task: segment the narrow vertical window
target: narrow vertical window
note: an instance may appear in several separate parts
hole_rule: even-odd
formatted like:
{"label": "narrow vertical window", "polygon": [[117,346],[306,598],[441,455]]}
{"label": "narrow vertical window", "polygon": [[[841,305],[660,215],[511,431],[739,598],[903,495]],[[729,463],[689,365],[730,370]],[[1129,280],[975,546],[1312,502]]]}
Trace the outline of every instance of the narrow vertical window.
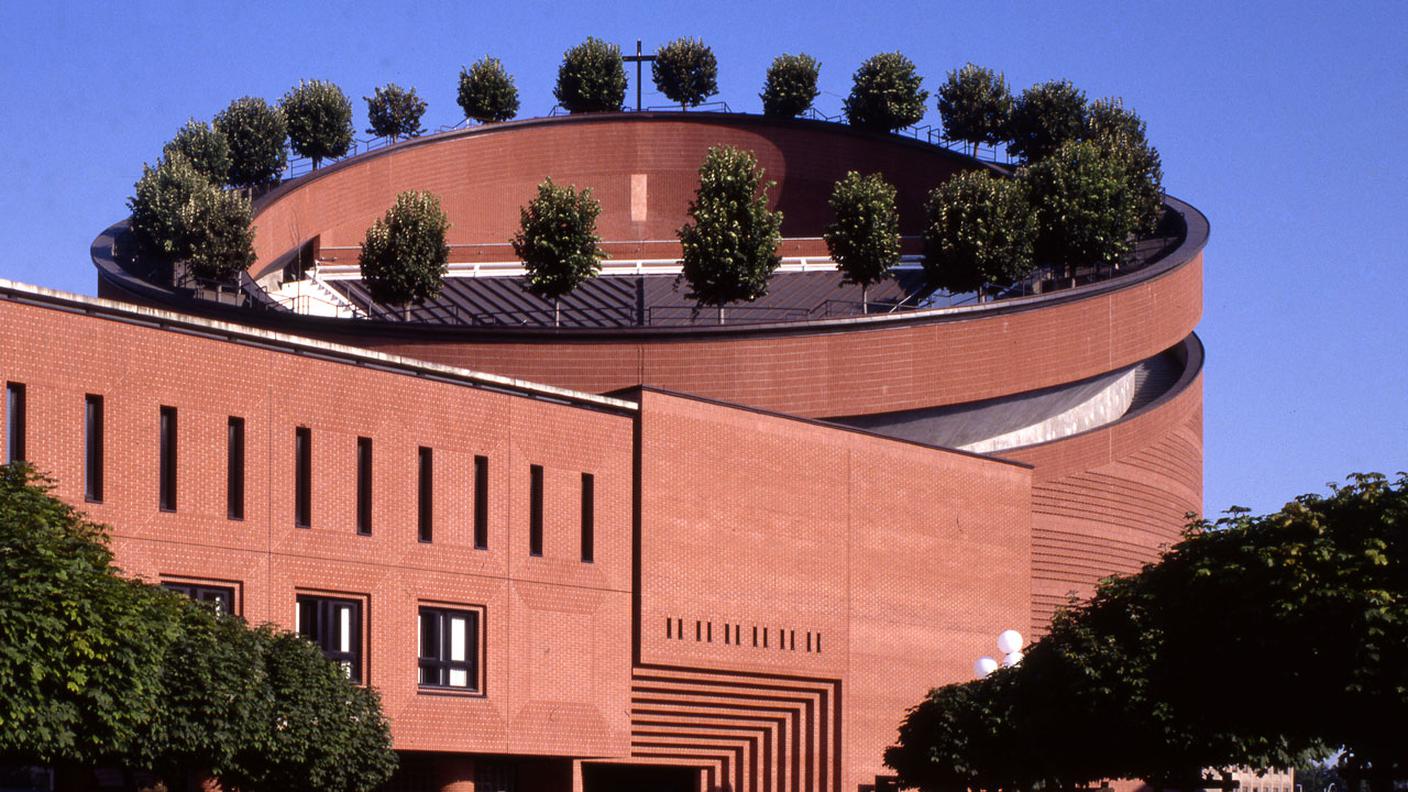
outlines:
{"label": "narrow vertical window", "polygon": [[489,479],[488,458],[484,456],[474,456],[474,512],[473,516],[474,544],[475,549],[488,549],[488,495]]}
{"label": "narrow vertical window", "polygon": [[163,511],[175,511],[177,507],[177,408],[162,405],[159,412],[159,508]]}
{"label": "narrow vertical window", "polygon": [[307,427],[297,427],[295,435],[295,523],[296,527],[306,528],[311,526],[311,468],[312,464],[311,445],[311,430]]}
{"label": "narrow vertical window", "polygon": [[245,461],[245,423],[243,417],[229,416],[227,427],[227,518],[240,521],[244,519]]}
{"label": "narrow vertical window", "polygon": [[543,468],[539,465],[531,465],[530,473],[530,556],[543,556]]}
{"label": "narrow vertical window", "polygon": [[358,437],[357,442],[356,510],[356,530],[359,535],[370,535],[372,531],[372,439],[367,437]]}
{"label": "narrow vertical window", "polygon": [[433,453],[431,448],[421,446],[418,451],[418,537],[421,542],[431,542],[433,537]]}
{"label": "narrow vertical window", "polygon": [[594,559],[594,475],[589,473],[582,473],[581,506],[581,560],[585,563],[592,563]]}
{"label": "narrow vertical window", "polygon": [[85,398],[85,446],[84,483],[85,500],[92,502],[101,502],[103,498],[103,463],[104,459],[103,438],[103,396],[88,394]]}
{"label": "narrow vertical window", "polygon": [[11,382],[6,384],[6,456],[5,460],[7,464],[25,460],[25,447],[26,411],[25,388],[24,384]]}

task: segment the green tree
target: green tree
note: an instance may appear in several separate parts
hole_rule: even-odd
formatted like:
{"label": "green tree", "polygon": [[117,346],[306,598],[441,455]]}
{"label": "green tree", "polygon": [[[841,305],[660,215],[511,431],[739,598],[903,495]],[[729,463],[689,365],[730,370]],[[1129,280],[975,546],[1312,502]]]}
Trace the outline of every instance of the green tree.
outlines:
{"label": "green tree", "polygon": [[683,251],[683,277],[691,288],[686,296],[702,305],[717,306],[719,323],[724,323],[724,305],[736,301],[751,302],[765,295],[771,275],[781,263],[777,248],[781,240],[782,212],[767,209],[766,192],[773,182],[762,183],[764,173],[751,152],[727,146],[710,147],[699,172],[700,184],[688,210],[691,221],[678,231]]}
{"label": "green tree", "polygon": [[1118,266],[1133,248],[1133,236],[1138,226],[1136,197],[1130,186],[1130,165],[1120,151],[1093,141],[1070,141],[1048,156],[1020,170],[1019,177],[1027,186],[1038,220],[1036,251],[1038,260],[1061,267],[1070,275],[1077,266],[1100,265]]}
{"label": "green tree", "polygon": [[1164,198],[1160,153],[1147,141],[1145,122],[1134,112],[1125,108],[1119,98],[1108,98],[1094,101],[1088,109],[1085,133],[1086,137],[1114,150],[1128,165],[1128,176],[1134,200],[1138,231],[1145,234],[1154,232],[1161,215]]}
{"label": "green tree", "polygon": [[1049,155],[1066,142],[1080,139],[1084,136],[1087,110],[1085,94],[1068,81],[1060,80],[1037,84],[1025,90],[1016,100],[1011,117],[1009,133],[1009,150],[1026,162],[1035,162]]}
{"label": "green tree", "polygon": [[660,47],[652,64],[652,78],[658,90],[671,100],[680,104],[682,109],[699,105],[718,92],[717,79],[717,61],[713,51],[700,40],[688,37],[681,37]]}
{"label": "green tree", "polygon": [[1014,101],[1004,76],[989,69],[969,63],[958,70],[950,71],[946,81],[938,90],[938,106],[946,136],[950,139],[971,143],[975,156],[979,143],[994,145],[1007,139]]}
{"label": "green tree", "polygon": [[863,313],[868,313],[868,288],[888,277],[891,269],[899,263],[900,253],[899,215],[896,206],[896,188],[884,180],[881,174],[862,175],[852,170],[836,184],[828,201],[836,219],[825,229],[823,235],[831,255],[846,282],[861,285]]}
{"label": "green tree", "polygon": [[190,119],[163,148],[163,156],[168,159],[174,154],[184,156],[197,171],[218,187],[228,183],[231,160],[229,144],[224,135],[213,129],[208,124]]}
{"label": "green tree", "polygon": [[981,170],[961,172],[933,190],[926,205],[924,270],[931,285],[955,293],[977,291],[980,297],[989,286],[1005,286],[1030,274],[1034,268],[1033,252],[1037,229],[1037,219],[1022,182]]}
{"label": "green tree", "polygon": [[280,107],[286,120],[289,139],[295,152],[312,160],[314,169],[318,168],[324,159],[341,157],[347,154],[352,144],[354,133],[351,102],[338,86],[332,83],[318,80],[306,80],[289,90],[280,100]]}
{"label": "green tree", "polygon": [[599,246],[600,238],[596,232],[596,221],[601,209],[589,188],[577,193],[574,186],[557,186],[549,178],[539,185],[537,196],[520,210],[520,230],[511,241],[515,253],[523,262],[528,274],[524,284],[525,289],[541,298],[551,300],[554,305],[554,325],[560,324],[560,300],[586,280],[597,275],[606,256]]}
{"label": "green tree", "polygon": [[171,262],[189,256],[191,249],[191,226],[196,198],[211,189],[210,183],[181,152],[173,152],[154,167],[143,165],[143,176],[134,184],[134,194],[127,202],[130,213],[129,227],[140,255],[159,261]]}
{"label": "green tree", "polygon": [[254,187],[277,181],[286,166],[287,158],[285,146],[288,135],[283,112],[269,105],[261,98],[245,97],[234,101],[214,117],[213,128],[226,137],[230,150],[229,185],[239,187]]}
{"label": "green tree", "polygon": [[585,42],[565,51],[553,94],[561,106],[572,113],[618,111],[624,101],[627,84],[627,78],[619,46],[589,36]]}
{"label": "green tree", "polygon": [[869,130],[890,132],[916,123],[924,117],[928,91],[921,88],[922,79],[909,59],[899,52],[877,54],[866,60],[855,72],[851,91],[843,106],[850,125]]}
{"label": "green tree", "polygon": [[768,70],[764,87],[761,94],[764,116],[776,118],[791,118],[799,115],[811,107],[819,92],[818,84],[820,63],[807,54],[783,54],[774,59]]}
{"label": "green tree", "polygon": [[483,123],[507,121],[515,117],[519,109],[518,92],[512,77],[497,58],[486,56],[466,69],[462,68],[459,79],[458,102],[467,117]]}
{"label": "green tree", "polygon": [[407,191],[398,194],[393,206],[368,229],[361,247],[359,260],[362,277],[373,298],[379,302],[406,307],[408,316],[410,304],[420,304],[439,295],[448,266],[449,249],[445,239],[449,224],[437,197],[426,191]]}
{"label": "green tree", "polygon": [[249,199],[240,193],[209,186],[197,193],[187,210],[188,244],[186,259],[191,272],[199,278],[225,282],[232,281],[236,276],[254,263],[256,257],[253,245],[254,231],[251,225],[251,205]]}
{"label": "green tree", "polygon": [[367,104],[370,128],[365,131],[378,137],[390,137],[393,142],[401,138],[416,137],[423,133],[421,119],[427,107],[426,102],[418,96],[414,87],[405,90],[394,82],[374,89],[373,97],[363,97]]}

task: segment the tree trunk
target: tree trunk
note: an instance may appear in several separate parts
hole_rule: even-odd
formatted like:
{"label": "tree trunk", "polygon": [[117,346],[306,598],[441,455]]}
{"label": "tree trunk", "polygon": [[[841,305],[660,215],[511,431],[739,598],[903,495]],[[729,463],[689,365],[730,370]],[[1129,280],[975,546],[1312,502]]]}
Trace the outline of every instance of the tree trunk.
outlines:
{"label": "tree trunk", "polygon": [[554,327],[560,327],[560,298],[554,298]]}
{"label": "tree trunk", "polygon": [[862,314],[868,314],[868,284],[862,284]]}
{"label": "tree trunk", "polygon": [[722,304],[718,306],[718,324],[721,325],[725,324],[725,309]]}

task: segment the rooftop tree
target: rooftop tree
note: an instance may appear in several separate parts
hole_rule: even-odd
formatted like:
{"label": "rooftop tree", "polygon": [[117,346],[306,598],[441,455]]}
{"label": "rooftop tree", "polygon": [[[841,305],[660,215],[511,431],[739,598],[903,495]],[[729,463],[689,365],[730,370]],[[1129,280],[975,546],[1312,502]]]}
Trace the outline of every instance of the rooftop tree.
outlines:
{"label": "rooftop tree", "polygon": [[253,246],[254,231],[251,225],[251,205],[249,199],[238,192],[223,190],[212,186],[197,194],[189,212],[189,248],[186,261],[192,273],[202,279],[225,282],[231,281],[255,262],[256,255]]}
{"label": "rooftop tree", "polygon": [[301,156],[310,158],[316,170],[324,159],[342,157],[350,150],[354,134],[351,102],[338,86],[330,82],[311,80],[302,81],[283,96],[280,105],[286,120],[291,147]]}
{"label": "rooftop tree", "polygon": [[819,94],[818,83],[820,64],[811,56],[804,54],[783,54],[774,59],[768,70],[764,87],[761,94],[764,116],[776,118],[790,118],[800,115],[810,107]]}
{"label": "rooftop tree", "polygon": [[1084,137],[1086,120],[1086,99],[1084,93],[1067,80],[1060,80],[1037,84],[1023,91],[1014,104],[1009,127],[1009,149],[1025,162],[1035,162],[1052,153],[1064,143]]}
{"label": "rooftop tree", "polygon": [[671,100],[680,104],[682,109],[697,106],[717,92],[717,61],[713,51],[699,39],[682,37],[660,47],[652,64],[652,78],[658,90]]}
{"label": "rooftop tree", "polygon": [[560,300],[588,279],[596,276],[606,255],[599,247],[600,238],[596,232],[596,220],[602,210],[588,188],[578,192],[574,186],[559,186],[547,179],[538,186],[537,196],[520,210],[520,230],[511,241],[515,253],[523,262],[528,274],[523,287],[531,293],[554,303],[554,325],[560,324]]}
{"label": "rooftop tree", "polygon": [[458,102],[467,117],[483,123],[507,121],[515,117],[519,109],[518,92],[512,77],[497,58],[487,56],[467,68],[462,68],[459,79]]}
{"label": "rooftop tree", "polygon": [[1128,165],[1128,176],[1134,197],[1138,231],[1142,233],[1153,233],[1162,211],[1164,197],[1161,161],[1158,151],[1147,140],[1145,123],[1134,111],[1126,109],[1119,98],[1108,98],[1091,102],[1086,119],[1085,136],[1115,151]]}
{"label": "rooftop tree", "polygon": [[899,52],[877,54],[863,62],[854,75],[852,89],[844,104],[846,116],[850,125],[869,130],[890,132],[916,123],[924,117],[928,92],[921,88],[922,79],[909,59]]}
{"label": "rooftop tree", "polygon": [[439,295],[448,266],[449,249],[445,239],[449,224],[437,197],[427,191],[407,191],[399,194],[391,208],[368,229],[361,247],[359,261],[363,282],[377,302],[404,307],[408,318],[410,304],[418,305]]}
{"label": "rooftop tree", "polygon": [[419,97],[414,88],[405,89],[394,83],[375,88],[373,96],[364,98],[367,104],[370,128],[366,132],[381,137],[390,137],[393,142],[401,138],[416,137],[423,133],[421,119],[427,107],[426,102]]}
{"label": "rooftop tree", "polygon": [[193,167],[215,185],[225,185],[228,181],[231,164],[230,146],[225,136],[205,123],[190,119],[163,148],[163,156],[169,158],[174,154],[184,156]]}
{"label": "rooftop tree", "polygon": [[943,183],[930,194],[926,207],[924,270],[931,286],[955,293],[978,292],[980,299],[989,287],[1007,285],[1031,273],[1034,268],[1033,252],[1038,223],[1022,182],[981,170],[961,172]]}
{"label": "rooftop tree", "polygon": [[586,41],[566,51],[559,69],[554,95],[561,106],[572,113],[614,111],[620,110],[625,97],[627,78],[619,46],[589,36]]}
{"label": "rooftop tree", "polygon": [[899,263],[900,253],[899,215],[896,206],[896,189],[879,174],[863,175],[853,171],[836,183],[829,200],[835,219],[823,232],[830,253],[846,282],[861,285],[863,313],[868,313],[868,288],[888,277],[891,269]]}
{"label": "rooftop tree", "polygon": [[994,145],[1006,139],[1014,102],[1004,76],[989,69],[969,63],[960,69],[948,72],[947,81],[938,89],[938,107],[946,135],[950,139],[970,143],[976,156],[978,144]]}
{"label": "rooftop tree", "polygon": [[233,101],[213,119],[213,128],[225,136],[230,150],[229,185],[239,187],[256,187],[272,182],[277,182],[286,165],[287,157],[285,146],[288,135],[283,113],[260,98],[246,97]]}
{"label": "rooftop tree", "polygon": [[678,231],[683,251],[683,278],[691,288],[686,296],[702,305],[717,306],[720,325],[725,321],[724,305],[736,301],[752,302],[766,294],[770,275],[781,265],[777,249],[781,239],[782,212],[768,210],[766,192],[772,182],[762,183],[764,173],[751,152],[727,146],[710,147],[699,173],[700,183],[689,209],[690,221]]}
{"label": "rooftop tree", "polygon": [[1077,266],[1104,265],[1118,267],[1133,248],[1133,236],[1139,224],[1137,197],[1131,187],[1129,162],[1121,151],[1107,147],[1096,141],[1072,141],[1063,144],[1048,156],[1020,170],[1018,175],[1026,184],[1039,222],[1035,253],[1041,262],[1055,265],[1071,275]]}
{"label": "rooftop tree", "polygon": [[182,153],[173,152],[154,167],[144,165],[142,177],[135,183],[133,196],[127,202],[131,213],[129,226],[139,254],[154,260],[170,262],[190,256],[193,212],[197,196],[211,189],[210,183]]}

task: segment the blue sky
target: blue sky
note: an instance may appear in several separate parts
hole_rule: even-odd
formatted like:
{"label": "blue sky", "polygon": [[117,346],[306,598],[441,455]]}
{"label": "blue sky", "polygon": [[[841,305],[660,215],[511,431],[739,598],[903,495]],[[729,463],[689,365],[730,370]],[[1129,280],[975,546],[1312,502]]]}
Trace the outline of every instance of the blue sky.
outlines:
{"label": "blue sky", "polygon": [[1408,3],[1079,2],[1041,3],[730,2],[500,3],[49,3],[0,0],[0,236],[0,276],[91,294],[96,284],[87,249],[94,235],[118,217],[142,167],[189,116],[207,120],[231,99],[248,93],[274,100],[301,77],[333,80],[355,99],[359,128],[366,127],[361,97],[388,80],[415,86],[429,104],[427,127],[458,121],[455,90],[458,69],[487,53],[501,58],[518,81],[524,117],[547,113],[559,54],[590,33],[631,47],[638,37],[650,48],[679,35],[702,36],[719,55],[721,96],[735,110],[758,111],[757,94],[767,63],[778,53],[808,51],[822,62],[820,109],[838,111],[856,64],[873,53],[898,49],[913,58],[932,89],[948,70],[970,61],[1001,69],[1017,89],[1048,78],[1069,78],[1093,96],[1118,95],[1144,116],[1164,160],[1167,190],[1206,211],[1214,232],[1206,253],[1206,308],[1200,332],[1208,347],[1205,419],[1207,512],[1240,503],[1262,512],[1351,471],[1408,469],[1408,167],[1402,148],[1408,140]]}

